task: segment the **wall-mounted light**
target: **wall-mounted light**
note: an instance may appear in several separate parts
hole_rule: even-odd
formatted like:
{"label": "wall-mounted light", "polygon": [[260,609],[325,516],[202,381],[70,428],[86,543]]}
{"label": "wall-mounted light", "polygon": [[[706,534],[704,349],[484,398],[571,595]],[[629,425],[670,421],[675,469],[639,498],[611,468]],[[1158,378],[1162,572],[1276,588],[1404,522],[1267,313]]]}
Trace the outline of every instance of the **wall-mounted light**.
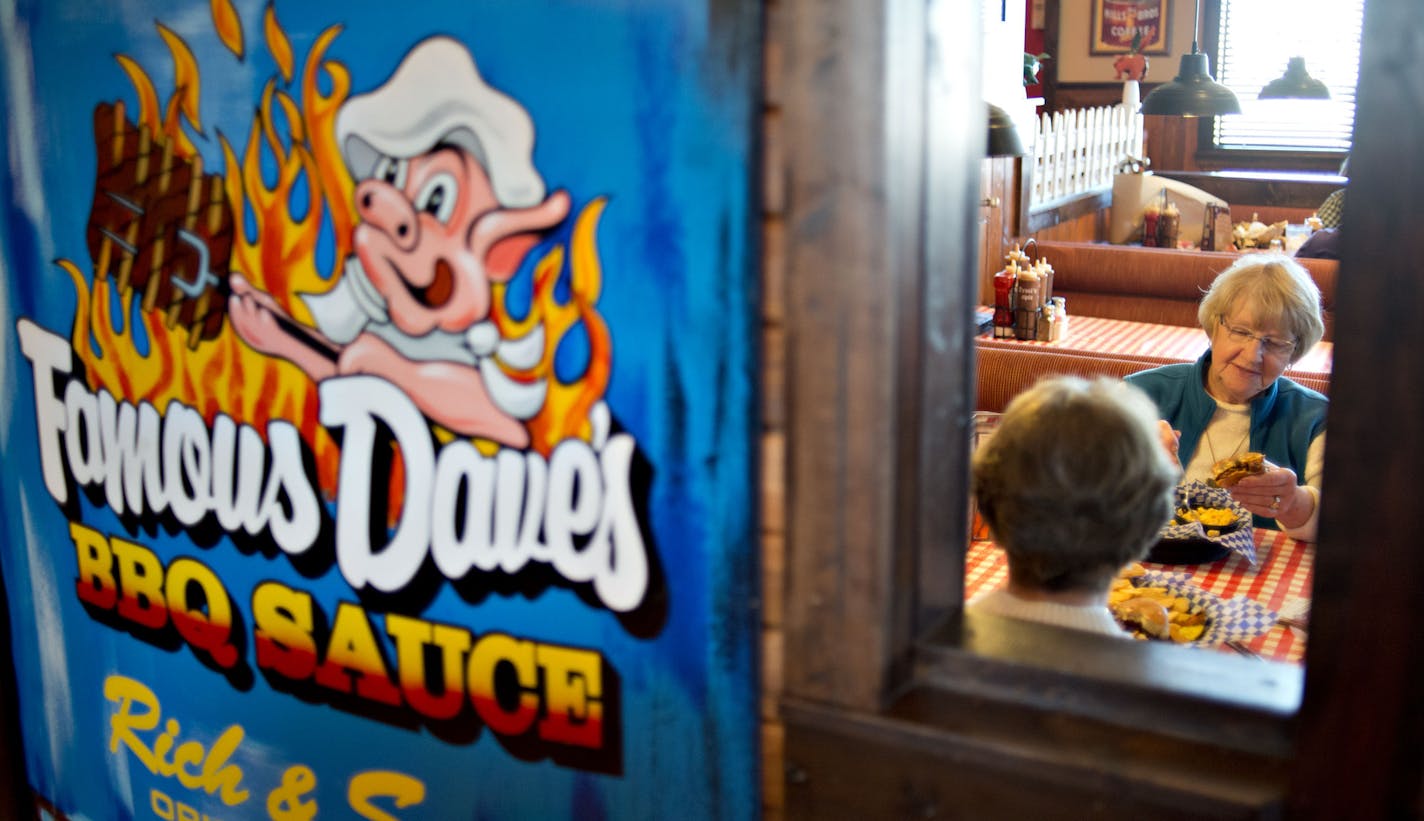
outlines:
{"label": "wall-mounted light", "polygon": [[1154,89],[1142,102],[1140,113],[1195,117],[1242,113],[1240,103],[1230,89],[1216,82],[1210,75],[1208,55],[1199,52],[1197,38],[1200,25],[1200,0],[1197,0],[1191,53],[1182,55],[1178,74],[1173,80]]}
{"label": "wall-mounted light", "polygon": [[990,157],[1009,156],[1023,156],[1027,153],[1012,119],[1004,109],[990,103],[988,107],[988,138],[986,156]]}

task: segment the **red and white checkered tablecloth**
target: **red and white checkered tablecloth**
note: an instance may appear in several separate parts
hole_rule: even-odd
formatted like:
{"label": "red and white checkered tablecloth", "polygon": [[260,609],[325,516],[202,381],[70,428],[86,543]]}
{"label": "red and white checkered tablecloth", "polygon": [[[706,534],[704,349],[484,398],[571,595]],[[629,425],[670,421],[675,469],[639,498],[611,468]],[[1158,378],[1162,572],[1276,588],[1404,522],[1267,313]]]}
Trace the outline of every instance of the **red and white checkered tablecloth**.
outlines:
{"label": "red and white checkered tablecloth", "polygon": [[[1054,342],[1031,340],[1003,339],[983,335],[976,340],[978,346],[1009,349],[1019,346],[1039,346],[1050,350],[1166,364],[1195,361],[1208,347],[1208,337],[1201,328],[1084,316],[1071,316],[1067,336]],[[1287,369],[1286,375],[1314,377],[1328,381],[1332,366],[1333,346],[1330,342],[1320,342],[1300,360]]]}
{"label": "red and white checkered tablecloth", "polygon": [[[1279,531],[1256,529],[1258,565],[1255,569],[1237,555],[1207,565],[1167,565],[1143,563],[1150,569],[1190,575],[1192,584],[1223,598],[1246,596],[1283,615],[1293,615],[1303,621],[1308,617],[1314,558],[1314,545],[1289,538]],[[987,540],[970,543],[965,570],[965,601],[981,592],[1003,586],[1008,575],[1004,552]],[[1265,634],[1242,644],[1264,657],[1280,661],[1299,662],[1304,658],[1306,636],[1303,630],[1278,624]]]}

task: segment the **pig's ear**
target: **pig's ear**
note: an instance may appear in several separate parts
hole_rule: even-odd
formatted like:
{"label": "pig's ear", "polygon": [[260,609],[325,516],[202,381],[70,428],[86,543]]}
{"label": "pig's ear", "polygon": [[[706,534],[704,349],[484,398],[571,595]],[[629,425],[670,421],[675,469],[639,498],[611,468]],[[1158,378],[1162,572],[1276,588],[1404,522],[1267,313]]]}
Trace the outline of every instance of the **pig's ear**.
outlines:
{"label": "pig's ear", "polygon": [[484,261],[486,273],[491,280],[501,282],[508,280],[515,274],[524,258],[540,239],[540,233],[520,233],[505,237],[494,243],[488,250]]}

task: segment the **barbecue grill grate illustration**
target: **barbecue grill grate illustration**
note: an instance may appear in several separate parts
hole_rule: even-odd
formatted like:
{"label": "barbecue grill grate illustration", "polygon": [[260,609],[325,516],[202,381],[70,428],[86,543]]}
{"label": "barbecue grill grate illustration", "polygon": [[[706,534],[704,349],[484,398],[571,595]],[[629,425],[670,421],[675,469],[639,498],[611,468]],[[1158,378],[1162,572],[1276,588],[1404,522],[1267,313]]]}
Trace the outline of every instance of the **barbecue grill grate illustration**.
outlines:
{"label": "barbecue grill grate illustration", "polygon": [[113,277],[118,290],[136,295],[145,314],[159,312],[168,328],[186,327],[190,349],[219,335],[226,313],[230,254],[232,250],[234,225],[220,174],[203,174],[201,156],[185,157],[175,152],[174,144],[127,120],[122,102],[98,104],[93,117],[98,166],[86,237],[96,279]]}

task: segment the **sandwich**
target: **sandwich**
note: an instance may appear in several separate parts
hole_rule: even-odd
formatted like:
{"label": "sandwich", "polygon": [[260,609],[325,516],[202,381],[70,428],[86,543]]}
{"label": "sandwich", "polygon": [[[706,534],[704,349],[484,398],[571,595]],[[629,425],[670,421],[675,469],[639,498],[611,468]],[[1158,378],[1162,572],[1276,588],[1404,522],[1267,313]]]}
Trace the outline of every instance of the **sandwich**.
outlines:
{"label": "sandwich", "polygon": [[1240,455],[1217,461],[1212,468],[1212,478],[1219,487],[1228,488],[1240,481],[1244,477],[1265,472],[1264,455],[1256,452],[1249,452]]}

